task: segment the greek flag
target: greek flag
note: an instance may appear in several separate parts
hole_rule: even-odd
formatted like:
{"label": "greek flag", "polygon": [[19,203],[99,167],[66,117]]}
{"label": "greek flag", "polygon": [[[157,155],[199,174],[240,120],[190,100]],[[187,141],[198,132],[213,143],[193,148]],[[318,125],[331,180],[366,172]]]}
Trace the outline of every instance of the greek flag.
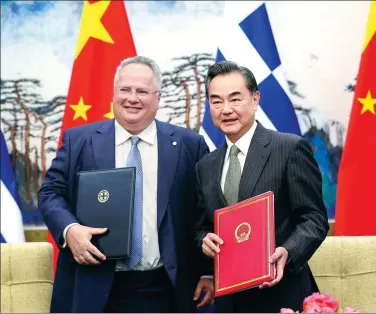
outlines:
{"label": "greek flag", "polygon": [[19,200],[15,175],[11,162],[4,136],[0,129],[1,167],[1,171],[0,176],[1,180],[1,229],[0,238],[2,243],[16,243],[25,242],[22,217],[19,205]]}
{"label": "greek flag", "polygon": [[[267,11],[267,5],[262,1],[227,1],[225,5],[223,22],[224,26],[222,32],[221,41],[218,46],[216,57],[216,61],[221,61],[226,60],[235,62],[240,65],[248,67],[254,74],[259,87],[261,97],[258,111],[256,113],[256,118],[265,127],[269,129],[301,135],[301,133],[296,114],[288,95],[288,87],[287,82],[284,78],[282,70],[281,62],[273,34]],[[208,101],[206,107],[200,132],[204,137],[211,151],[224,143],[225,139],[224,134],[214,126],[210,114]]]}

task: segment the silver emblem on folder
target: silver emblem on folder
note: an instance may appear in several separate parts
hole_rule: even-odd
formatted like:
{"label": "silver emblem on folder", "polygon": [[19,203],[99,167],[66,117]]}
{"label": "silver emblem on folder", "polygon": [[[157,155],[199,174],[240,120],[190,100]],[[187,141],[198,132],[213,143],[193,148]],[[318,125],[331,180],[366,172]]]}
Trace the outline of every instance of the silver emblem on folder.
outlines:
{"label": "silver emblem on folder", "polygon": [[106,190],[101,190],[98,194],[98,201],[102,203],[105,203],[109,198],[109,192]]}

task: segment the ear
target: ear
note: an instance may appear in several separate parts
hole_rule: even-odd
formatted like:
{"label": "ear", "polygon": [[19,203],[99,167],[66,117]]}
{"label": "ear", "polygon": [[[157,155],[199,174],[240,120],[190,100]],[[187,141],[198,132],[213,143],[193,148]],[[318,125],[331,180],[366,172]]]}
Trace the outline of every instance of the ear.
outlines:
{"label": "ear", "polygon": [[254,111],[257,111],[259,105],[260,97],[260,93],[261,92],[258,91],[254,92],[252,96],[254,107]]}
{"label": "ear", "polygon": [[158,93],[157,104],[157,110],[158,110],[160,106],[161,95],[162,94]]}

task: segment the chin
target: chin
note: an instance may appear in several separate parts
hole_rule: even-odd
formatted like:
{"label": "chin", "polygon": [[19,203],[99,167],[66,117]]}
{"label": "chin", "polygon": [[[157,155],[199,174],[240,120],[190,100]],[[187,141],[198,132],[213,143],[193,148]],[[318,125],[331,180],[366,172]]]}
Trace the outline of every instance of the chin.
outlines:
{"label": "chin", "polygon": [[222,132],[226,134],[227,135],[234,135],[238,133],[239,132],[239,128],[235,126],[222,126],[221,128]]}
{"label": "chin", "polygon": [[123,113],[122,117],[124,121],[125,121],[129,123],[136,123],[142,120],[143,116],[143,115],[139,113],[135,114]]}

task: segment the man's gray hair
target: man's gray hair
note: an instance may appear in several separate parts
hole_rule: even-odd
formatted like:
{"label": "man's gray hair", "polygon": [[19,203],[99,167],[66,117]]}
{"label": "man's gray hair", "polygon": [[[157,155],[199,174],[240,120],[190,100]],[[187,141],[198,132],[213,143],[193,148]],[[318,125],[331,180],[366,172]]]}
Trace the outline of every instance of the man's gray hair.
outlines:
{"label": "man's gray hair", "polygon": [[114,80],[114,85],[115,87],[117,81],[119,78],[121,70],[126,66],[130,64],[143,64],[150,67],[154,73],[156,88],[159,93],[161,90],[162,79],[162,75],[161,71],[159,67],[155,61],[149,58],[142,56],[136,56],[134,57],[128,58],[123,60],[118,67],[115,73]]}

